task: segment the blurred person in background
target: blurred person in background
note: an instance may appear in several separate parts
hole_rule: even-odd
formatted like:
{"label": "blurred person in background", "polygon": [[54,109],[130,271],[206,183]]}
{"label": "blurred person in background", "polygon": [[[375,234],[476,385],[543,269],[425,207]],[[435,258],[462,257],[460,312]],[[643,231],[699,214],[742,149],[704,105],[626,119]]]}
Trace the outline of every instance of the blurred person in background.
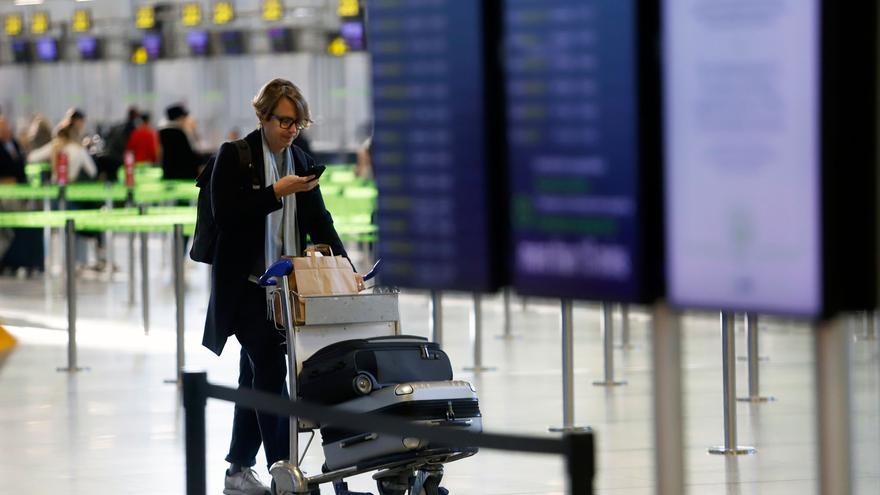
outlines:
{"label": "blurred person in background", "polygon": [[361,179],[370,180],[373,178],[373,172],[371,154],[371,147],[372,137],[368,137],[357,150],[356,154],[357,160],[355,170],[355,175]]}
{"label": "blurred person in background", "polygon": [[143,112],[140,118],[140,125],[132,131],[125,148],[126,152],[131,151],[134,155],[134,159],[135,163],[147,162],[151,164],[158,164],[160,151],[158,132],[150,125],[151,115],[147,112]]}
{"label": "blurred person in background", "polygon": [[189,111],[181,104],[173,104],[166,109],[167,125],[159,131],[159,139],[161,150],[161,160],[164,179],[188,179],[195,180],[199,171],[206,160],[205,156],[195,151],[190,137],[194,126],[194,121],[189,118]]}
{"label": "blurred person in background", "polygon": [[372,142],[373,126],[372,121],[368,121],[359,126],[358,133],[359,139],[364,139],[356,151],[356,158],[355,175],[360,178],[366,180],[371,180],[373,177],[373,169],[371,149]]}
{"label": "blurred person in background", "polygon": [[103,137],[103,146],[100,152],[95,155],[100,176],[107,181],[112,181],[116,179],[120,168],[124,161],[124,153],[129,137],[137,126],[140,116],[139,110],[134,106],[130,106],[127,110],[125,119],[111,126]]}
{"label": "blurred person in background", "polygon": [[[58,160],[61,153],[65,153],[67,160],[67,183],[95,180],[98,176],[98,169],[92,157],[83,145],[83,132],[85,128],[86,116],[80,109],[69,109],[62,121],[56,126],[54,139],[42,147],[31,152],[28,157],[28,161],[49,161],[51,165],[53,183],[58,183]],[[77,241],[81,242],[86,238],[96,238],[98,263],[102,268],[105,262],[106,256],[102,237],[96,233],[77,233]],[[83,203],[67,201],[67,209],[79,209],[93,207],[100,207],[102,203]],[[85,261],[87,250],[83,248],[77,248],[78,260],[81,264]]]}
{"label": "blurred person in background", "polygon": [[[0,229],[0,272],[11,270],[16,271],[21,277],[43,269],[43,245],[42,232],[38,229],[15,228],[17,229]],[[0,116],[0,184],[26,183],[25,168],[25,151],[15,138],[6,117]],[[26,211],[33,208],[32,201],[0,199],[0,211]]]}
{"label": "blurred person in background", "polygon": [[124,152],[130,136],[137,126],[140,118],[140,113],[136,106],[130,106],[127,111],[126,119],[111,127],[105,138],[105,154],[119,164],[122,164],[124,159]]}
{"label": "blurred person in background", "polygon": [[26,147],[28,152],[32,151],[45,145],[51,141],[52,137],[52,126],[49,120],[41,113],[36,113],[33,118],[26,133],[27,137]]}
{"label": "blurred person in background", "polygon": [[94,161],[82,144],[82,136],[85,125],[85,115],[80,109],[70,109],[62,120],[56,127],[54,138],[47,144],[31,152],[28,156],[28,161],[33,162],[47,161],[51,163],[52,177],[53,182],[57,183],[57,162],[59,153],[64,153],[67,158],[67,182],[75,182],[79,180],[92,180],[96,178],[98,171]]}
{"label": "blurred person in background", "polygon": [[25,153],[22,147],[14,137],[8,121],[4,116],[0,116],[0,183],[5,183],[9,184],[26,182],[25,171]]}

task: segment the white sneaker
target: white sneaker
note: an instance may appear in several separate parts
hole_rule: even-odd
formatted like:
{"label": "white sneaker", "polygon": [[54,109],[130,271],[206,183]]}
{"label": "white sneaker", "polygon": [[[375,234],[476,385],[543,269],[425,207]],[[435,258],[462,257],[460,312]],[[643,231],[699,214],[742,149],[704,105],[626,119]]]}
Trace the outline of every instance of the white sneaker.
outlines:
{"label": "white sneaker", "polygon": [[224,495],[270,495],[270,488],[262,483],[253,468],[246,468],[239,472],[231,474],[227,469],[225,479],[225,487],[223,491]]}

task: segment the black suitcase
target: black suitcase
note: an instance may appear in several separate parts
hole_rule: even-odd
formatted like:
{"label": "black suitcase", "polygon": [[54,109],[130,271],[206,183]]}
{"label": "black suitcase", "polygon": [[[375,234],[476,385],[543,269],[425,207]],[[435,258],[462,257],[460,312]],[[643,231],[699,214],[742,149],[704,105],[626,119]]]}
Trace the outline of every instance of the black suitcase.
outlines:
{"label": "black suitcase", "polygon": [[437,344],[417,336],[390,336],[365,339],[346,340],[326,346],[303,362],[299,380],[300,396],[306,400],[322,404],[337,404],[353,398],[369,394],[374,390],[404,382],[417,381],[440,381],[452,379],[452,368],[448,357]]}
{"label": "black suitcase", "polygon": [[[402,383],[344,403],[337,406],[349,412],[362,413],[370,412],[394,416],[423,425],[467,431],[477,433],[482,432],[482,418],[476,391],[470,383],[462,381],[430,381]],[[478,449],[471,447],[454,448],[435,445],[426,440],[382,433],[358,431],[336,426],[328,425],[321,428],[322,441],[326,470],[332,470],[355,466],[364,469],[414,457],[441,453],[448,460],[473,455]]]}

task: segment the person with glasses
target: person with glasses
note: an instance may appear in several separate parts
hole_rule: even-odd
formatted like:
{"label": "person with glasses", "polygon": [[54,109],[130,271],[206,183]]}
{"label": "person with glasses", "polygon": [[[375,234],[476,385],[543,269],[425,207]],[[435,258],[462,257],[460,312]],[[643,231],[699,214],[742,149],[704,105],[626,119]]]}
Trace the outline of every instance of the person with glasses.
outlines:
{"label": "person with glasses", "polygon": [[[318,182],[309,172],[316,162],[292,143],[297,134],[311,124],[309,107],[299,88],[285,79],[274,79],[264,85],[251,102],[260,126],[244,138],[250,157],[250,166],[243,167],[238,142],[227,142],[220,147],[211,176],[211,200],[215,221],[219,231],[214,252],[211,293],[202,344],[219,356],[228,338],[234,335],[240,344],[239,386],[287,396],[285,347],[283,337],[270,320],[271,298],[267,290],[257,285],[257,278],[282,255],[303,256],[307,234],[314,243],[330,244],[335,254],[347,255],[322,198]],[[228,495],[264,494],[268,489],[253,470],[261,443],[268,466],[287,458],[289,450],[289,419],[236,406],[233,419],[231,444],[226,460],[230,465],[226,472],[224,493]]]}

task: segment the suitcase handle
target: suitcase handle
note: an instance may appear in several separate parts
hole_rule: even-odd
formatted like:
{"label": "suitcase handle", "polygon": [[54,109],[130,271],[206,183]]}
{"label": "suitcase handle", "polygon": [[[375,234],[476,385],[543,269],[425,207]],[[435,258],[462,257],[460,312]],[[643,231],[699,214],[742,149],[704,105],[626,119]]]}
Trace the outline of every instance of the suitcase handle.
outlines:
{"label": "suitcase handle", "polygon": [[472,425],[472,420],[470,419],[463,420],[453,419],[448,420],[441,420],[434,424],[434,426],[447,427],[463,427]]}
{"label": "suitcase handle", "polygon": [[370,441],[375,440],[379,436],[375,433],[365,433],[356,437],[342,441],[339,445],[340,448],[345,448],[349,447]]}

